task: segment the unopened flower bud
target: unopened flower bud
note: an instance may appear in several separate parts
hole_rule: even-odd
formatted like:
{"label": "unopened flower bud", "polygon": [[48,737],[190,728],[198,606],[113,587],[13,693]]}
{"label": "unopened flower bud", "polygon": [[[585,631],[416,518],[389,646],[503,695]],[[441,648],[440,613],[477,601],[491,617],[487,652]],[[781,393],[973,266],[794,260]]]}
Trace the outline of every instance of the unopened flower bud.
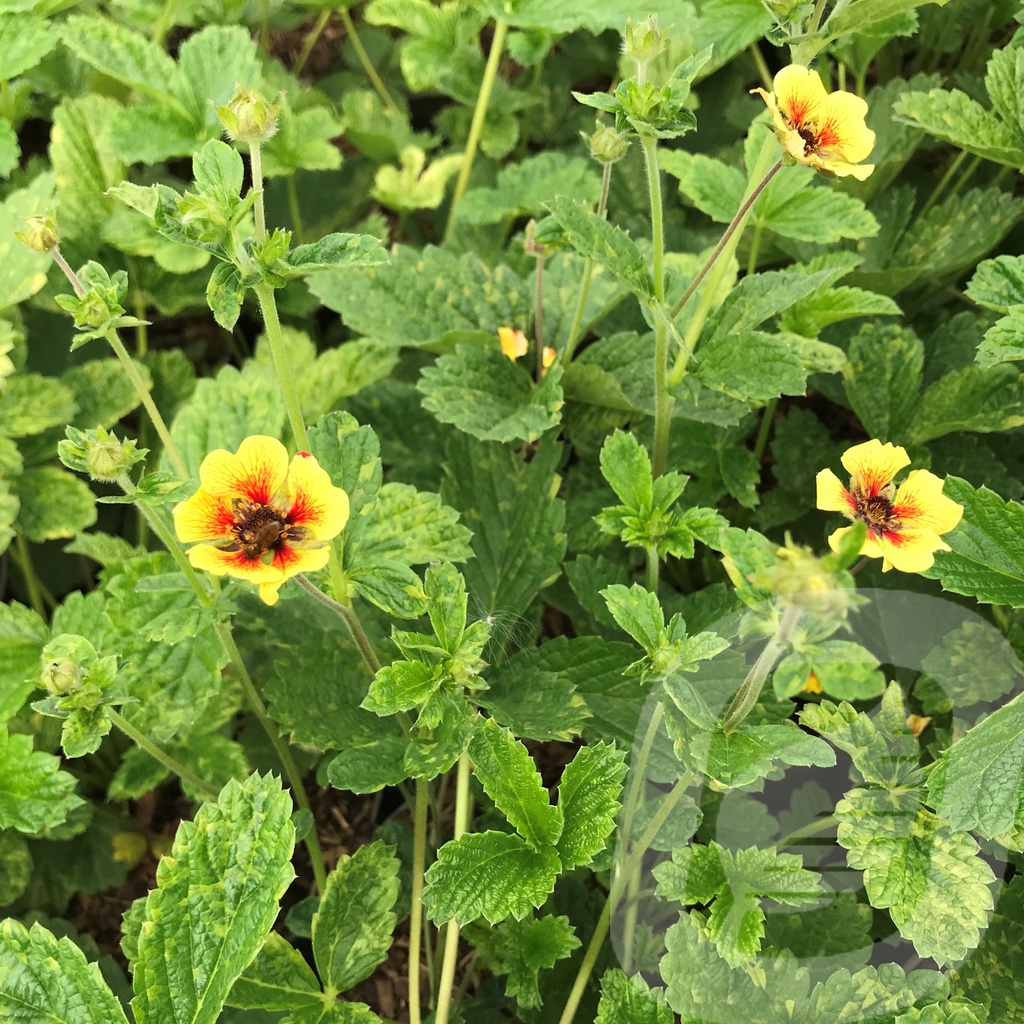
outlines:
{"label": "unopened flower bud", "polygon": [[637,63],[638,78],[641,82],[645,80],[646,66],[663,51],[668,35],[668,30],[658,30],[657,15],[653,14],[639,23],[628,18],[624,35],[623,52]]}
{"label": "unopened flower bud", "polygon": [[85,431],[69,426],[66,430],[67,439],[58,442],[58,454],[62,462],[67,468],[88,474],[95,481],[113,481],[125,474],[148,453],[148,449],[138,449],[133,439],[120,440],[113,434],[100,427],[93,430]]}
{"label": "unopened flower bud", "polygon": [[278,125],[278,118],[282,105],[281,99],[271,102],[267,100],[256,90],[236,85],[236,92],[228,104],[217,108],[219,118],[227,133],[231,138],[252,144],[258,144],[266,141],[276,133]]}
{"label": "unopened flower bud", "polygon": [[25,230],[15,232],[15,236],[29,248],[40,253],[50,253],[59,243],[59,234],[55,219],[51,213],[43,216],[36,216],[25,218]]}
{"label": "unopened flower bud", "polygon": [[40,675],[40,683],[52,696],[63,696],[77,688],[80,683],[80,674],[77,666],[74,661],[66,658],[44,661]]}
{"label": "unopened flower bud", "polygon": [[52,696],[64,696],[81,686],[83,672],[96,657],[95,648],[86,638],[75,634],[60,634],[43,648],[41,656],[40,683]]}
{"label": "unopened flower bud", "polygon": [[617,131],[609,125],[599,124],[591,135],[581,132],[581,136],[588,146],[592,157],[602,163],[614,163],[621,159],[627,152],[630,144],[627,136]]}

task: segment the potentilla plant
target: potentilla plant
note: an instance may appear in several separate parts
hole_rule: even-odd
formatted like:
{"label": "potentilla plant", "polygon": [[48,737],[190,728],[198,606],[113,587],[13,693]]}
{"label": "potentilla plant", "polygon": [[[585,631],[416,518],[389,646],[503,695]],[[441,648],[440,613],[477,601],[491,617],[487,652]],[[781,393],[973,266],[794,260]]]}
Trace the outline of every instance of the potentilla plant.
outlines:
{"label": "potentilla plant", "polygon": [[[306,7],[165,5],[157,22],[125,3],[113,14],[0,12],[2,167],[30,110],[53,119],[49,161],[27,160],[3,200],[12,246],[8,309],[0,327],[0,545],[12,544],[18,598],[0,613],[0,864],[0,1009],[13,1020],[82,1022],[628,1022],[819,1021],[984,1024],[1024,1019],[1016,972],[1024,968],[1022,626],[1024,263],[1009,233],[1020,213],[1007,176],[1024,162],[1016,37],[991,54],[988,36],[1013,13],[987,6],[961,49],[973,6],[720,0],[662,11],[374,0],[360,14],[324,7],[292,45]],[[54,313],[63,312],[76,362],[61,371],[42,362]],[[69,582],[44,561],[57,537],[93,571]],[[343,74],[316,73],[335,19],[345,31]],[[115,946],[90,913],[96,892],[124,911]],[[66,77],[83,95],[54,95]]]}

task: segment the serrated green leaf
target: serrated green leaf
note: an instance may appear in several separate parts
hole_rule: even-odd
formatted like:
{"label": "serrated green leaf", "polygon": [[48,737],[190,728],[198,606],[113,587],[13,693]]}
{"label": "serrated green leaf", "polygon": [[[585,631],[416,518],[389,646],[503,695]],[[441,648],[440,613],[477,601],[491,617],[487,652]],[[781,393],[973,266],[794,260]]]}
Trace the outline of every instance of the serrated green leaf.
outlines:
{"label": "serrated green leaf", "polygon": [[847,366],[843,369],[844,387],[851,406],[869,435],[884,441],[899,441],[907,437],[923,379],[924,346],[913,330],[895,325],[868,323],[850,341]]}
{"label": "serrated green leaf", "polygon": [[1008,314],[993,325],[986,333],[976,353],[976,362],[983,367],[990,367],[1003,362],[1010,362],[1024,359],[1024,306],[1011,308]]}
{"label": "serrated green leaf", "polygon": [[350,539],[361,512],[374,501],[382,485],[383,475],[380,456],[380,443],[371,426],[361,426],[351,414],[345,411],[325,414],[309,432],[311,452],[329,475],[335,485],[344,489],[349,496],[350,508],[350,519],[346,532],[346,542]]}
{"label": "serrated green leaf", "polygon": [[283,262],[292,270],[302,275],[314,272],[362,267],[375,267],[389,262],[389,257],[377,238],[370,235],[343,233],[333,233],[323,237],[316,242],[298,246],[287,254]]}
{"label": "serrated green leaf", "polygon": [[695,359],[694,375],[706,386],[738,399],[764,401],[775,399],[784,394],[802,395],[806,389],[806,374],[800,357],[794,346],[781,336],[755,331],[736,332],[720,329],[709,341],[701,344]]}
{"label": "serrated green leaf", "polygon": [[781,315],[780,324],[786,330],[809,337],[816,337],[824,328],[841,321],[863,317],[898,315],[901,310],[891,298],[858,288],[846,286],[823,289],[797,302]]}
{"label": "serrated green leaf", "polygon": [[728,223],[735,214],[742,202],[745,183],[742,173],[737,169],[725,163],[702,154],[689,153],[683,150],[669,150],[659,154],[659,163],[662,169],[679,179],[679,190],[690,199],[698,209],[719,223]]}
{"label": "serrated green leaf", "polygon": [[[356,394],[372,384],[387,377],[397,362],[398,352],[394,347],[375,340],[363,338],[351,340],[316,357],[300,372],[293,354],[292,364],[301,406],[307,419],[314,422],[333,408],[343,399]],[[290,332],[285,328],[286,339],[293,350],[298,332]],[[261,338],[257,358],[265,351]]]}
{"label": "serrated green leaf", "polygon": [[967,297],[979,305],[1003,313],[1008,313],[1013,306],[1024,304],[1024,256],[1001,255],[991,259],[982,261],[977,267],[966,288]]}
{"label": "serrated green leaf", "polygon": [[430,602],[428,613],[433,631],[443,649],[454,655],[461,645],[465,632],[467,603],[464,579],[453,565],[446,563],[432,566],[426,572],[424,589]]}
{"label": "serrated green leaf", "polygon": [[590,211],[588,205],[580,201],[561,197],[544,204],[563,231],[570,245],[583,256],[595,259],[640,298],[653,299],[653,281],[645,261],[636,244],[625,232]]}
{"label": "serrated green leaf", "polygon": [[107,19],[86,15],[74,15],[62,25],[61,40],[74,54],[100,71],[151,98],[174,106],[179,105],[175,97],[179,82],[177,66],[161,47],[143,35]]}
{"label": "serrated green leaf", "polygon": [[29,884],[33,868],[32,859],[26,839],[19,833],[12,830],[0,831],[0,906],[8,906],[20,898]]}
{"label": "serrated green leaf", "polygon": [[126,1018],[120,1003],[104,980],[97,963],[89,963],[81,949],[68,938],[56,938],[37,922],[28,930],[14,918],[0,922],[0,1010],[11,1024],[31,1024],[42,1020],[72,1024],[126,1024]]}
{"label": "serrated green leaf", "polygon": [[392,559],[372,560],[367,559],[361,565],[347,569],[347,575],[357,593],[389,614],[402,619],[417,618],[426,611],[426,597],[420,577],[404,563]]}
{"label": "serrated green leaf", "polygon": [[74,417],[76,407],[71,390],[55,379],[29,373],[16,375],[8,380],[4,389],[0,393],[0,435],[16,438],[38,434],[51,427],[65,425]]}
{"label": "serrated green leaf", "polygon": [[[77,408],[71,423],[86,429],[94,428],[98,425],[107,428],[111,427],[140,404],[141,398],[119,362],[113,359],[95,359],[69,368],[61,377],[61,383],[72,391]],[[137,371],[147,387],[151,385],[149,371],[141,365]]]}
{"label": "serrated green leaf", "polygon": [[627,769],[624,753],[607,744],[599,743],[582,747],[563,771],[558,790],[558,804],[565,824],[557,844],[557,849],[564,871],[587,865],[603,850],[614,828],[620,807],[620,796]]}
{"label": "serrated green leaf", "polygon": [[43,646],[50,638],[50,631],[37,613],[14,600],[0,605],[0,723],[6,722],[18,712],[32,691],[39,684],[40,660]]}
{"label": "serrated green leaf", "polygon": [[475,529],[471,543],[475,556],[462,569],[475,613],[521,616],[539,591],[558,577],[565,549],[565,504],[554,496],[560,447],[553,444],[538,445],[530,462],[524,462],[510,446],[478,442],[463,435],[450,440],[445,457],[446,474],[441,493],[444,502],[459,510],[471,529],[486,522],[487,530]]}
{"label": "serrated green leaf", "polygon": [[973,364],[948,373],[926,389],[908,427],[908,440],[920,443],[957,431],[993,432],[1007,430],[1024,425],[1024,383],[1015,367],[999,364],[988,369]]}
{"label": "serrated green leaf", "polygon": [[179,109],[157,104],[145,104],[137,106],[116,109],[109,124],[110,141],[125,162],[153,164],[175,157],[189,157],[195,152],[198,141],[195,123]]}
{"label": "serrated green leaf", "polygon": [[48,22],[41,18],[27,12],[0,13],[0,81],[6,82],[22,74],[39,63],[56,45],[57,39]]}
{"label": "serrated green leaf", "polygon": [[393,250],[390,263],[372,268],[356,268],[317,275],[309,283],[309,288],[327,307],[340,313],[351,331],[397,345],[436,345],[447,332],[462,331],[496,333],[498,327],[527,323],[532,307],[532,293],[516,273],[503,264],[493,269],[471,254],[458,255],[448,250],[430,247],[420,250],[399,246]]}
{"label": "serrated green leaf", "polygon": [[986,837],[994,837],[1007,832],[1024,816],[1021,812],[1024,801],[1024,697],[1018,696],[975,725],[961,738],[945,750],[928,778],[929,797],[938,814],[948,820],[950,828],[957,831],[974,831]]}
{"label": "serrated green leaf", "polygon": [[469,753],[475,765],[475,774],[489,797],[534,850],[556,845],[564,827],[561,809],[551,804],[537,768],[525,747],[507,730],[502,729],[490,720],[484,720],[474,730],[469,746]]}
{"label": "serrated green leaf", "polygon": [[559,411],[564,403],[560,386],[561,367],[553,366],[536,387],[528,373],[495,348],[482,349],[462,344],[453,355],[442,356],[433,367],[424,368],[417,388],[424,396],[423,406],[444,423],[450,423],[481,440],[506,442],[518,439],[533,441],[560,421]]}
{"label": "serrated green leaf", "polygon": [[632,434],[616,429],[604,440],[600,455],[601,473],[624,505],[637,510],[650,509],[653,503],[653,479],[650,459],[646,450]]}
{"label": "serrated green leaf", "polygon": [[[196,125],[205,130],[203,138],[218,138],[222,131],[216,112],[216,106],[228,103],[240,83],[257,88],[263,83],[256,42],[243,25],[209,24],[190,35],[178,49],[179,97]],[[195,141],[192,152],[198,147]]]}
{"label": "serrated green leaf", "polygon": [[580,157],[567,157],[562,153],[550,151],[537,154],[519,163],[506,165],[499,173],[494,188],[474,189],[467,193],[457,207],[457,219],[473,224],[493,224],[523,216],[540,216],[544,211],[543,204],[557,196],[567,196],[587,204],[597,203],[600,191],[600,180],[591,163]]}
{"label": "serrated green leaf", "polygon": [[930,956],[940,964],[961,959],[977,945],[992,905],[993,872],[979,854],[977,843],[969,834],[951,830],[922,804],[919,790],[912,788],[885,790],[852,789],[836,806],[839,843],[847,849],[849,866],[864,872],[864,883],[871,906],[887,910],[903,936],[912,942],[921,956]]}
{"label": "serrated green leaf", "polygon": [[313,953],[319,974],[330,991],[343,992],[369,976],[375,967],[387,957],[397,917],[393,909],[399,890],[398,874],[399,863],[390,847],[379,841],[360,847],[352,857],[344,855],[329,876],[312,924]]}
{"label": "serrated green leaf", "polygon": [[21,502],[16,523],[19,532],[28,540],[37,542],[73,536],[92,525],[97,519],[95,496],[86,483],[61,468],[50,466],[28,468],[12,482],[12,490]]}
{"label": "serrated green leaf", "polygon": [[540,906],[551,892],[560,868],[559,857],[549,846],[535,851],[521,837],[499,832],[488,831],[467,834],[442,846],[435,862],[427,871],[424,904],[430,919],[438,923],[455,920],[462,924],[482,917],[492,924],[511,916],[521,921],[533,908]]}
{"label": "serrated green leaf", "polygon": [[631,978],[618,968],[609,968],[601,978],[601,996],[594,1024],[672,1024],[674,1016],[668,1007],[656,1001],[643,978],[638,974]]}
{"label": "serrated green leaf", "polygon": [[195,186],[197,192],[214,200],[218,204],[229,210],[241,192],[244,176],[244,166],[240,155],[235,149],[220,140],[210,140],[194,156],[192,163]]}
{"label": "serrated green leaf", "polygon": [[830,41],[851,33],[863,33],[882,24],[893,17],[928,3],[934,3],[941,7],[949,0],[855,0],[847,8],[836,11],[823,25]]}
{"label": "serrated green leaf", "polygon": [[804,868],[801,857],[753,847],[732,852],[713,841],[707,845],[693,845],[673,852],[672,862],[664,862],[654,868],[658,895],[686,904],[700,903],[711,905],[704,932],[715,942],[723,958],[732,968],[750,963],[761,949],[765,916],[760,904],[763,898],[794,906],[816,902],[825,891],[822,881],[815,873]]}
{"label": "serrated green leaf", "polygon": [[309,171],[335,170],[343,163],[340,149],[331,141],[342,133],[345,125],[335,118],[328,107],[317,106],[295,111],[287,104],[279,114],[277,132],[263,146],[264,173],[266,177],[287,177],[301,169]]}
{"label": "serrated green leaf", "polygon": [[1016,168],[1024,164],[1024,147],[1019,132],[999,119],[996,115],[959,90],[933,89],[927,92],[907,92],[893,106],[898,119],[921,129],[933,136],[980,157]]}
{"label": "serrated green leaf", "polygon": [[374,739],[360,737],[349,745],[329,763],[326,770],[327,777],[334,788],[360,793],[373,793],[387,786],[394,786],[408,778],[409,774],[405,762],[408,741],[402,736],[397,735]]}
{"label": "serrated green leaf", "polygon": [[180,824],[171,853],[162,859],[157,870],[157,886],[146,899],[133,982],[135,992],[132,1007],[137,1023],[183,1018],[195,1024],[214,1024],[234,982],[257,954],[279,911],[278,901],[294,875],[290,862],[294,838],[290,799],[275,777],[254,775],[244,783],[229,782],[215,804],[204,804],[193,821]]}
{"label": "serrated green leaf", "polygon": [[293,1011],[308,1007],[323,1007],[323,998],[319,982],[305,958],[278,933],[272,931],[268,935],[257,957],[233,984],[226,1002],[229,1006],[247,1009]]}
{"label": "serrated green leaf", "polygon": [[1018,656],[1006,638],[986,622],[967,619],[957,627],[946,632],[921,660],[921,667],[928,677],[918,679],[914,688],[914,696],[921,700],[925,714],[943,713],[967,707],[980,701],[994,701],[1015,689],[1020,675],[1020,662]]}
{"label": "serrated green leaf", "polygon": [[1006,502],[994,492],[984,487],[976,489],[960,477],[950,476],[945,479],[944,493],[965,508],[964,516],[957,528],[943,537],[953,550],[937,552],[935,564],[923,575],[941,580],[946,590],[975,597],[982,602],[1024,608],[1024,557],[1019,542],[1024,526],[1024,508],[1018,502]]}
{"label": "serrated green leaf", "polygon": [[380,669],[371,684],[367,695],[360,706],[366,710],[382,716],[410,710],[426,701],[442,683],[443,677],[428,665],[418,661],[397,661]]}
{"label": "serrated green leaf", "polygon": [[63,823],[70,812],[85,802],[73,793],[77,782],[73,776],[61,770],[59,759],[42,751],[33,751],[32,737],[20,734],[8,735],[5,726],[0,733],[0,828],[13,829],[30,834],[53,828]]}
{"label": "serrated green leaf", "polygon": [[665,626],[664,615],[657,596],[637,583],[628,588],[623,585],[616,584],[606,588],[601,592],[610,613],[620,627],[649,653],[660,647]]}
{"label": "serrated green leaf", "polygon": [[487,964],[495,974],[507,975],[506,994],[524,1008],[538,1008],[543,1004],[538,982],[540,970],[552,967],[560,960],[570,955],[581,944],[566,916],[547,915],[539,918],[528,918],[522,921],[505,920],[488,935],[484,949]]}

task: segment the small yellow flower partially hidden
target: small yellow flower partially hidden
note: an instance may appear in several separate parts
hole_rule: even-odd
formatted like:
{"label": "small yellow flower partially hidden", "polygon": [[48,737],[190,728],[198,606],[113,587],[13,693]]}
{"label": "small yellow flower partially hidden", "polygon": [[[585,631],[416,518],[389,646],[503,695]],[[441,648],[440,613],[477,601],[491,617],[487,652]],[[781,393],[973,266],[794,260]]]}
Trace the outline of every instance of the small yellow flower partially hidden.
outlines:
{"label": "small yellow flower partially hidden", "polygon": [[774,120],[776,134],[785,152],[797,162],[832,176],[851,176],[859,180],[865,180],[874,170],[874,165],[859,163],[870,154],[875,142],[875,133],[865,126],[866,102],[856,95],[843,91],[827,93],[817,72],[800,65],[791,65],[779,71],[774,78],[772,94],[760,88],[754,89],[765,101]]}
{"label": "small yellow flower partially hidden", "polygon": [[802,688],[802,692],[810,694],[820,694],[824,691],[822,685],[815,672],[811,671],[806,682]]}
{"label": "small yellow flower partially hidden", "polygon": [[498,332],[502,353],[514,362],[528,352],[529,344],[525,334],[520,330],[514,330],[508,327],[499,327]]}
{"label": "small yellow flower partially hidden", "polygon": [[[850,489],[846,489],[830,469],[817,473],[817,508],[841,512],[850,519],[865,522],[868,532],[860,553],[866,557],[883,557],[883,572],[893,568],[906,572],[920,572],[932,567],[936,550],[951,550],[939,537],[958,525],[963,513],[962,506],[942,494],[943,480],[926,470],[913,470],[897,490],[892,481],[901,470],[911,463],[906,451],[901,447],[873,439],[847,450],[840,461],[850,474]],[[832,550],[838,550],[840,537],[852,527],[842,527],[829,537]]]}
{"label": "small yellow flower partially hidden", "polygon": [[329,476],[309,453],[298,452],[289,463],[285,446],[275,438],[257,435],[244,439],[236,455],[222,449],[211,452],[200,465],[200,490],[174,508],[173,515],[177,536],[183,543],[201,542],[187,552],[192,566],[219,575],[227,574],[259,584],[259,596],[268,605],[276,604],[279,588],[290,576],[323,568],[329,557],[328,542],[344,528],[350,511],[347,492],[332,485]]}
{"label": "small yellow flower partially hidden", "polygon": [[545,375],[554,362],[557,356],[557,352],[553,347],[545,346],[542,351],[541,368],[541,376]]}

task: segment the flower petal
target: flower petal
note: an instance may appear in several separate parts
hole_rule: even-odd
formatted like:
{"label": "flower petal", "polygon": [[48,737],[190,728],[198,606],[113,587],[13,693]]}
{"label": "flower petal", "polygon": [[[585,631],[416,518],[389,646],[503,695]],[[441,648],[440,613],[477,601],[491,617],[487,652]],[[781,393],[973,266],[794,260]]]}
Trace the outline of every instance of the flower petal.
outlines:
{"label": "flower petal", "polygon": [[783,118],[778,108],[774,94],[766,92],[763,88],[754,88],[749,92],[759,94],[766,104],[771,115],[778,134],[786,134],[790,129],[786,122]]}
{"label": "flower petal", "polygon": [[275,582],[261,583],[258,589],[258,595],[263,602],[268,606],[272,606],[276,604],[278,600],[278,591],[284,580]]}
{"label": "flower petal", "polygon": [[820,154],[813,154],[807,162],[821,171],[840,177],[849,176],[861,181],[866,180],[876,167],[872,164],[851,164],[838,160],[825,158]]}
{"label": "flower petal", "polygon": [[207,455],[200,467],[200,479],[203,489],[215,496],[231,497],[241,495],[260,505],[271,504],[284,484],[288,466],[287,452],[283,444],[275,438],[255,434],[243,440],[236,455],[221,449]]}
{"label": "flower petal", "polygon": [[259,559],[248,558],[242,551],[225,551],[210,544],[200,544],[188,550],[189,561],[197,569],[208,571],[215,575],[228,574],[255,583],[276,580],[280,582],[284,580],[281,568],[273,564],[267,564]]}
{"label": "flower petal", "polygon": [[964,511],[962,506],[942,493],[944,481],[927,470],[913,470],[898,490],[893,501],[893,514],[906,527],[930,530],[937,534],[942,534],[951,530],[959,523]]}
{"label": "flower petal", "polygon": [[801,65],[790,65],[780,70],[775,76],[773,83],[773,90],[779,110],[789,127],[797,129],[818,122],[827,101],[828,95],[818,73]]}
{"label": "flower petal", "polygon": [[843,161],[856,164],[865,159],[871,152],[875,143],[875,133],[866,127],[865,118],[868,108],[867,103],[860,97],[846,91],[837,91],[828,95],[819,116],[816,128],[818,147],[823,156],[835,155]]}
{"label": "flower petal", "polygon": [[816,507],[823,510],[842,512],[851,517],[856,507],[856,501],[831,469],[824,469],[816,475]]}
{"label": "flower petal", "polygon": [[499,327],[498,332],[502,353],[513,362],[527,353],[529,344],[522,330],[514,330],[508,327]]}
{"label": "flower petal", "polygon": [[[875,536],[869,531],[863,543],[859,553],[862,556],[872,558],[883,557],[883,552]],[[850,526],[837,529],[829,536],[828,541],[831,551],[839,552],[842,537],[854,527]]]}
{"label": "flower petal", "polygon": [[865,497],[870,497],[880,493],[902,468],[910,464],[910,460],[904,448],[889,443],[883,444],[875,438],[846,450],[840,460],[851,476],[851,490]]}
{"label": "flower petal", "polygon": [[290,508],[288,515],[289,524],[306,528],[317,540],[329,540],[341,532],[347,522],[349,513],[349,501],[347,493],[343,489],[333,486],[329,476],[312,455],[299,453],[294,456],[288,469],[287,485]]}
{"label": "flower petal", "polygon": [[916,573],[926,570],[931,567],[934,561],[934,552],[938,550],[951,550],[934,531],[926,529],[902,528],[898,530],[886,530],[879,535],[879,544],[887,564],[903,572]]}
{"label": "flower petal", "polygon": [[229,535],[234,522],[232,511],[226,499],[212,495],[201,487],[194,495],[176,505],[172,512],[175,530],[178,539],[184,543],[211,540]]}
{"label": "flower petal", "polygon": [[316,571],[324,567],[329,560],[330,548],[326,546],[317,548],[299,549],[286,544],[275,550],[272,565],[280,574],[281,582],[299,573],[306,573]]}

